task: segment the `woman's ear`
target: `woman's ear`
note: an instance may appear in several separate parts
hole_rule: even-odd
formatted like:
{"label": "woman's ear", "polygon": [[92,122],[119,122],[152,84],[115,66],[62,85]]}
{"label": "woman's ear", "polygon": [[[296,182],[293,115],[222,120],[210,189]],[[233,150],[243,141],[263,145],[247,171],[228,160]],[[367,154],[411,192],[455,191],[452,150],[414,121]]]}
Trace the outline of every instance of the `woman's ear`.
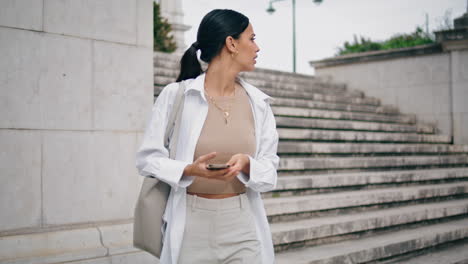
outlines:
{"label": "woman's ear", "polygon": [[235,39],[231,36],[227,36],[225,41],[225,45],[229,52],[232,53],[237,53],[237,43]]}

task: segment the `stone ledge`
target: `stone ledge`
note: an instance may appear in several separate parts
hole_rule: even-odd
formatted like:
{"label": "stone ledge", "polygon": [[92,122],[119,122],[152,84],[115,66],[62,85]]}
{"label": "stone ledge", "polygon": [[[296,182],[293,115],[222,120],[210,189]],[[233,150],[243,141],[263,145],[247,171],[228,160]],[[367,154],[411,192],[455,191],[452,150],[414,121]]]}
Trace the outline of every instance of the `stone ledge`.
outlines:
{"label": "stone ledge", "polygon": [[159,259],[156,258],[148,253],[141,251],[137,252],[124,254],[120,254],[97,258],[67,262],[67,264],[108,264],[112,263],[129,264],[160,264]]}
{"label": "stone ledge", "polygon": [[405,57],[442,53],[442,49],[441,45],[437,43],[438,44],[430,44],[413,47],[397,49],[377,51],[372,51],[354,54],[351,54],[334,57],[316,61],[309,62],[312,67],[319,69],[341,65],[377,61],[386,60],[400,58],[407,58]]}
{"label": "stone ledge", "polygon": [[79,259],[99,257],[105,256],[108,252],[107,248],[101,244],[99,231],[95,228],[87,228],[83,229],[52,232],[0,237],[0,263],[16,264],[25,263],[49,263],[62,262]]}
{"label": "stone ledge", "polygon": [[[105,225],[89,228],[81,228],[40,233],[6,236],[0,237],[0,263],[16,264],[33,263],[53,263],[75,261],[72,263],[108,263],[103,260],[116,259],[127,259],[135,254],[143,252],[133,247],[133,223],[124,223],[126,224]],[[141,258],[146,259],[150,258],[157,259],[144,253],[145,256],[134,256],[138,259]],[[85,259],[94,259],[89,262]]]}

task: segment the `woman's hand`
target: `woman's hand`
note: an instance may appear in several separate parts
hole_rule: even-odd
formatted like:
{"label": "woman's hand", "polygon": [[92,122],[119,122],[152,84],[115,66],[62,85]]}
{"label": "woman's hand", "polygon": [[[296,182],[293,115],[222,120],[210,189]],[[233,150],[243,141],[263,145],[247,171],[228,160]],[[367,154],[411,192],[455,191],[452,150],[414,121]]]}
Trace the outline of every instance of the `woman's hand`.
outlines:
{"label": "woman's hand", "polygon": [[250,169],[250,161],[249,157],[245,154],[239,154],[233,155],[227,163],[230,167],[226,169],[218,170],[209,170],[205,167],[210,163],[208,161],[212,159],[216,156],[216,151],[208,154],[201,156],[191,164],[186,167],[184,171],[183,175],[191,176],[195,176],[214,179],[226,181],[231,181],[235,177],[242,171],[247,175],[249,175]]}
{"label": "woman's hand", "polygon": [[216,157],[216,152],[214,152],[204,155],[203,155],[198,158],[191,164],[185,167],[183,174],[183,175],[190,176],[195,176],[214,179],[222,179],[229,171],[229,169],[213,170],[209,170],[206,168],[209,163],[208,161]]}
{"label": "woman's hand", "polygon": [[235,177],[242,171],[244,174],[249,175],[250,171],[250,160],[247,154],[236,154],[231,157],[231,159],[226,163],[230,166],[227,173],[219,178],[220,180],[229,181],[230,181]]}

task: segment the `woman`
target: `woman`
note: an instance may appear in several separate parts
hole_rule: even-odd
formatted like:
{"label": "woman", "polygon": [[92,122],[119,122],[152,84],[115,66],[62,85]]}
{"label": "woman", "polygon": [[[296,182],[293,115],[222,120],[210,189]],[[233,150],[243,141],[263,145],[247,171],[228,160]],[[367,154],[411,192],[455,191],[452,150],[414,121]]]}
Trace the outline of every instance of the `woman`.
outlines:
{"label": "woman", "polygon": [[[271,235],[260,193],[272,190],[276,184],[279,159],[276,153],[278,141],[275,120],[268,102],[271,97],[237,77],[241,71],[253,71],[259,49],[255,42],[255,34],[247,17],[233,10],[213,10],[204,17],[198,29],[197,39],[182,57],[180,74],[177,81],[185,84],[184,108],[181,119],[176,155],[176,159],[169,159],[163,140],[168,118],[179,84],[174,82],[164,88],[155,102],[151,120],[144,135],[143,142],[137,153],[137,167],[141,176],[153,176],[169,184],[171,191],[164,215],[165,226],[162,252],[160,260],[162,264],[191,263],[259,263],[270,264],[275,261]],[[201,59],[209,64],[204,74],[197,58],[197,50],[201,51]],[[217,170],[208,170],[208,164],[228,164],[228,168]]]}

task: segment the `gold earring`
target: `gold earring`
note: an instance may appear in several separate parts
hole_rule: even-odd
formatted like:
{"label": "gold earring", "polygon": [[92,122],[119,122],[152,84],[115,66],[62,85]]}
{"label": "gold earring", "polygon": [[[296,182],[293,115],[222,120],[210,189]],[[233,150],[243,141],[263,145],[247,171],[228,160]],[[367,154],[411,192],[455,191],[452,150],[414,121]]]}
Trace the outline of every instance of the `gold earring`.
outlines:
{"label": "gold earring", "polygon": [[231,53],[231,57],[234,58],[235,55],[238,55],[238,51],[236,49],[236,51]]}

